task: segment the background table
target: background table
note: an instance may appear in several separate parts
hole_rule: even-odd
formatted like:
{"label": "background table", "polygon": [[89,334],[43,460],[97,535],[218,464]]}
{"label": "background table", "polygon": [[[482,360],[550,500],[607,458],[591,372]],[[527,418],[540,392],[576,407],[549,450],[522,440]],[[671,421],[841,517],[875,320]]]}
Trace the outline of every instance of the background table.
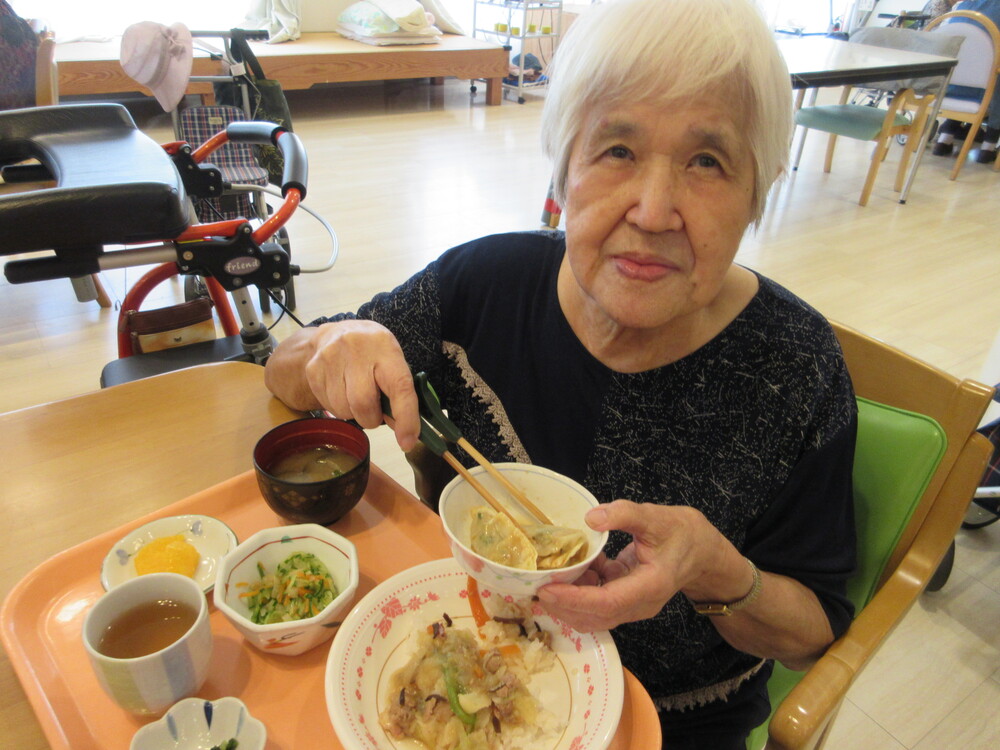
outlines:
{"label": "background table", "polygon": [[912,77],[935,76],[948,77],[957,63],[957,59],[902,50],[871,46],[822,37],[804,37],[778,40],[778,46],[791,74],[792,88],[798,89],[831,86],[854,85]]}
{"label": "background table", "polygon": [[[806,37],[778,40],[778,46],[788,66],[793,89],[801,90],[796,106],[801,106],[804,90],[811,88],[864,84],[910,78],[940,76],[942,80],[942,91],[946,87],[958,59],[842,41],[824,37]],[[899,203],[904,204],[922,159],[930,132],[930,127],[923,135],[899,198]],[[938,96],[933,105],[928,122],[935,122],[942,98]]]}

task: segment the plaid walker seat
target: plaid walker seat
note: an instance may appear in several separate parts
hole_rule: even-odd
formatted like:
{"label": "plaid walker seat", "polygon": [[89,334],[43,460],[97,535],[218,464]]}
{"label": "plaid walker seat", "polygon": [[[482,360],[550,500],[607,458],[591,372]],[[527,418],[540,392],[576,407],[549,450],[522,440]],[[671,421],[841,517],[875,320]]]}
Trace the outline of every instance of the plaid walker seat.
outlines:
{"label": "plaid walker seat", "polygon": [[[231,122],[248,120],[241,108],[226,105],[193,107],[182,110],[179,114],[180,137],[194,147],[199,146]],[[226,184],[250,184],[264,186],[268,184],[268,173],[256,160],[252,145],[229,142],[213,153],[210,161],[220,169]],[[255,218],[266,219],[257,208],[252,194],[245,192],[235,192],[215,198],[207,198],[196,201],[196,212],[201,223],[240,218]]]}

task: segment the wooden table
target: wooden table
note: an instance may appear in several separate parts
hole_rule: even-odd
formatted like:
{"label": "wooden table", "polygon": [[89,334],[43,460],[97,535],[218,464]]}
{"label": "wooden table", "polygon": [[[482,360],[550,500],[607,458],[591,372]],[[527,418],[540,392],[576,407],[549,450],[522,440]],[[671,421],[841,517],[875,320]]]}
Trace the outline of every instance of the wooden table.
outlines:
{"label": "wooden table", "polygon": [[[486,104],[500,105],[502,96],[502,78],[508,73],[508,52],[501,45],[461,35],[444,34],[438,44],[375,46],[348,39],[337,33],[304,33],[298,40],[280,44],[250,43],[267,77],[278,80],[285,90],[307,89],[317,84],[400,79],[454,77],[471,80],[486,79]],[[77,95],[104,95],[134,92],[152,93],[126,75],[120,64],[120,38],[105,42],[74,42],[57,44],[55,56],[57,65],[60,96]],[[220,75],[219,63],[201,54],[195,54],[192,76]],[[211,97],[211,84],[192,83],[189,92]],[[207,42],[219,47],[222,41],[207,37]]]}
{"label": "wooden table", "polygon": [[[4,597],[19,579],[54,554],[251,468],[250,456],[257,439],[271,427],[298,416],[270,395],[262,385],[263,367],[236,362],[208,365],[139,381],[65,400],[0,415],[0,463],[5,475],[0,485],[0,507],[6,520],[5,543],[0,546],[0,591]],[[8,658],[4,652],[0,656],[0,747],[39,750],[48,746]]]}
{"label": "wooden table", "polygon": [[[271,427],[299,416],[272,397],[263,384],[263,368],[246,363],[230,362],[198,366],[27,409],[0,415],[0,462],[5,474],[0,490],[0,507],[8,522],[0,556],[0,591],[5,597],[12,587],[49,557],[248,471],[253,444]],[[38,750],[49,746],[6,652],[0,655],[0,747]],[[380,489],[379,502],[395,504],[407,518],[406,523],[426,526],[433,515],[404,489],[373,467],[373,478]],[[625,711],[612,749],[639,748],[635,712]],[[652,703],[628,673],[625,687],[633,703],[652,710]],[[438,550],[446,557],[447,546],[442,532]]]}

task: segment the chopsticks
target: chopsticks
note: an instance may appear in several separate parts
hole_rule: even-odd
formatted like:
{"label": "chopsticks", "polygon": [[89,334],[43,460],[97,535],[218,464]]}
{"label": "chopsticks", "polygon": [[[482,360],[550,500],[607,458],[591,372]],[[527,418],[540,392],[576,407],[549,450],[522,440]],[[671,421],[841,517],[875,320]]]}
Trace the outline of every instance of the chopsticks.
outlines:
{"label": "chopsticks", "polygon": [[[448,448],[448,442],[455,443],[464,450],[511,494],[518,503],[541,524],[551,525],[550,519],[514,485],[464,437],[459,429],[441,410],[439,401],[425,373],[421,372],[414,375],[414,383],[420,406],[421,424],[420,441],[430,450],[441,457],[472,486],[475,491],[496,511],[502,513],[523,533],[523,523],[481,483],[465,467]],[[381,399],[383,411],[387,416],[392,417],[388,398],[383,394]]]}
{"label": "chopsticks", "polygon": [[499,502],[465,467],[451,452],[446,450],[441,455],[482,497],[496,511],[505,515],[519,531],[527,536],[523,526],[523,522],[514,516],[505,505]]}
{"label": "chopsticks", "polygon": [[[505,487],[525,509],[543,524],[551,525],[551,520],[518,488],[498,470],[474,447],[462,436],[456,443],[461,447],[481,466],[493,477]],[[466,473],[460,472],[469,482],[470,478]]]}

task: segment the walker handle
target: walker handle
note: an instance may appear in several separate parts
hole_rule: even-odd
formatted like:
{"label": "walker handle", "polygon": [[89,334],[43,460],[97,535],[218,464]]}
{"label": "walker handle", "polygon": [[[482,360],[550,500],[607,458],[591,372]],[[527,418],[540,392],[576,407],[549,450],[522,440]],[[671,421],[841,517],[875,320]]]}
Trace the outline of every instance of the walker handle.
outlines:
{"label": "walker handle", "polygon": [[18,284],[67,278],[75,278],[97,273],[101,270],[96,257],[88,257],[80,259],[68,259],[49,256],[50,257],[15,260],[7,262],[4,267],[4,274],[8,282],[12,284]]}
{"label": "walker handle", "polygon": [[300,191],[301,198],[305,198],[308,175],[308,163],[305,150],[299,138],[292,132],[283,127],[270,122],[256,121],[237,121],[229,124],[226,128],[226,134],[231,142],[276,146],[282,155],[284,162],[281,189],[283,197],[287,195],[289,189],[294,188]]}

